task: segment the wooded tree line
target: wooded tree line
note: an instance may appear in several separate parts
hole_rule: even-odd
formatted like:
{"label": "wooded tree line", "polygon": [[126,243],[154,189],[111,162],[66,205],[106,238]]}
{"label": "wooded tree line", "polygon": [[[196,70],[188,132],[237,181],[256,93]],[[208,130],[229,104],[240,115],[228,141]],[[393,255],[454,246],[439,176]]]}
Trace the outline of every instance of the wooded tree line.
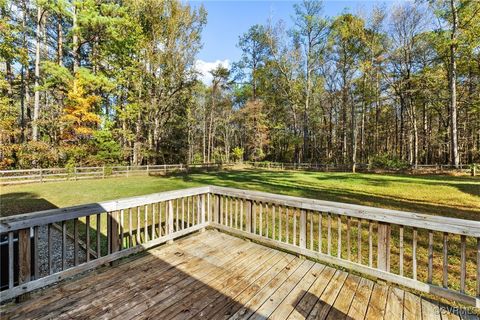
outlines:
{"label": "wooded tree line", "polygon": [[346,11],[335,17],[325,17],[320,1],[305,1],[294,5],[292,27],[281,21],[268,21],[263,25],[253,25],[237,41],[243,55],[230,69],[220,66],[211,71],[214,80],[206,85],[199,81],[194,65],[207,15],[202,7],[195,9],[184,3],[172,1],[103,1],[1,0],[1,117],[2,167],[28,167],[54,165],[112,163],[148,164],[175,162],[225,162],[236,160],[310,162],[350,165],[354,171],[357,163],[370,163],[398,167],[417,164],[450,163],[455,165],[480,161],[480,2],[471,0],[454,0],[406,2],[386,8],[379,6],[366,15]]}

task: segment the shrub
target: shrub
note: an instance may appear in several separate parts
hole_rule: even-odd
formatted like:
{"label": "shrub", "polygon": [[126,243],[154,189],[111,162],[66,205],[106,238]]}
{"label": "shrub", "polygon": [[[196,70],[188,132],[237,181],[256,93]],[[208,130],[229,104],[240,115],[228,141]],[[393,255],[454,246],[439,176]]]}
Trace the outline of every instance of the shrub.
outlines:
{"label": "shrub", "polygon": [[371,159],[370,164],[371,167],[375,169],[386,169],[399,170],[406,169],[409,167],[409,163],[405,160],[400,159],[399,157],[387,154],[381,154],[376,156],[375,156]]}
{"label": "shrub", "polygon": [[244,154],[244,149],[239,147],[235,147],[232,151],[232,160],[236,162],[241,161],[243,160]]}

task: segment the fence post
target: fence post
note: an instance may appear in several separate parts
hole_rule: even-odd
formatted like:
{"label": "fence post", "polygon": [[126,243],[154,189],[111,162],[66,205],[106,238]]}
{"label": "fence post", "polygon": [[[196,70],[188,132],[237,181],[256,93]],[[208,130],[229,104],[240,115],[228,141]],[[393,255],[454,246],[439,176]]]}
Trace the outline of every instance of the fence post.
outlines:
{"label": "fence post", "polygon": [[105,165],[103,165],[102,170],[102,178],[105,179]]}
{"label": "fence post", "polygon": [[76,182],[77,178],[77,169],[78,168],[74,167],[74,179]]}
{"label": "fence post", "polygon": [[377,231],[378,235],[378,251],[377,268],[384,271],[389,271],[390,267],[390,243],[391,231],[390,224],[379,222]]}
{"label": "fence post", "polygon": [[164,164],[164,172],[166,175],[167,171],[166,164]]}
{"label": "fence post", "polygon": [[129,165],[127,165],[126,170],[126,177],[129,177]]}
{"label": "fence post", "polygon": [[40,169],[40,182],[43,182],[43,169]]}
{"label": "fence post", "polygon": [[147,163],[147,177],[149,174],[149,165]]}
{"label": "fence post", "polygon": [[306,212],[305,210],[301,210],[300,213],[300,247],[302,248],[306,248],[306,240],[307,236],[306,233],[307,227]]}

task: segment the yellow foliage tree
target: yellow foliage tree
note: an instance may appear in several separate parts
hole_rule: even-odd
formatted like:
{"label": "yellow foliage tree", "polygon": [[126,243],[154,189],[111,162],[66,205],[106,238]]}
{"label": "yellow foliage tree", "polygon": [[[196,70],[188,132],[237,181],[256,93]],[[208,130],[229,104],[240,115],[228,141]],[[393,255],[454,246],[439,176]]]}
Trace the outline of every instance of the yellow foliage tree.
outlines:
{"label": "yellow foliage tree", "polygon": [[97,129],[100,122],[100,117],[95,112],[95,108],[101,100],[101,97],[97,95],[88,93],[85,89],[86,84],[85,79],[82,75],[77,73],[73,80],[67,95],[63,112],[62,121],[64,126],[62,134],[64,139],[71,141],[75,141],[84,140],[92,137],[94,131]]}

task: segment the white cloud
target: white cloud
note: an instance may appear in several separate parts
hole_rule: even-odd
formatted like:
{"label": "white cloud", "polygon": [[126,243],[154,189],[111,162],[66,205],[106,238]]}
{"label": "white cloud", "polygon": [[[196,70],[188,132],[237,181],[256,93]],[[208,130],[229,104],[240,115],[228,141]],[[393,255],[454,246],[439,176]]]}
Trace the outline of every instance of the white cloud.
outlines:
{"label": "white cloud", "polygon": [[228,59],[222,60],[217,60],[213,62],[209,62],[198,59],[195,63],[195,68],[200,74],[199,78],[204,84],[209,85],[210,85],[213,79],[212,75],[210,73],[211,70],[215,69],[218,65],[222,65],[223,67],[230,68],[230,62]]}

